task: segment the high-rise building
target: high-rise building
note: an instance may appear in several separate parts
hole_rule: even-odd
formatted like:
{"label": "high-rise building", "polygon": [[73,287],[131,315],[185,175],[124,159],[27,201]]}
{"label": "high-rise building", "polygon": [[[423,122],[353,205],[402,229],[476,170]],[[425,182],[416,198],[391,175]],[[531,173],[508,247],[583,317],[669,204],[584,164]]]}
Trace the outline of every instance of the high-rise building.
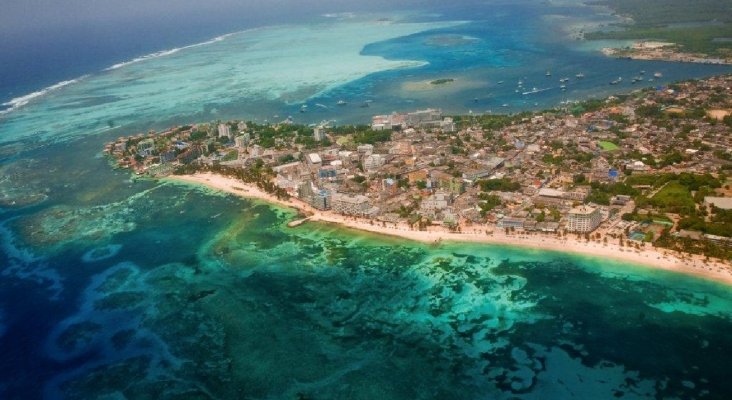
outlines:
{"label": "high-rise building", "polygon": [[602,215],[600,209],[584,205],[569,210],[567,218],[567,229],[573,232],[586,233],[594,231],[599,226],[602,221]]}
{"label": "high-rise building", "polygon": [[313,133],[313,137],[315,141],[322,141],[326,139],[326,131],[324,126],[320,125],[314,128]]}
{"label": "high-rise building", "polygon": [[231,140],[232,136],[230,127],[226,124],[219,124],[218,127],[218,138],[225,137]]}
{"label": "high-rise building", "polygon": [[240,148],[246,148],[250,140],[250,137],[248,133],[245,133],[235,138],[235,147]]}
{"label": "high-rise building", "polygon": [[371,208],[369,200],[366,196],[360,195],[352,196],[340,193],[335,193],[332,197],[332,202],[331,204],[333,211],[347,215],[351,215],[364,216],[368,215]]}

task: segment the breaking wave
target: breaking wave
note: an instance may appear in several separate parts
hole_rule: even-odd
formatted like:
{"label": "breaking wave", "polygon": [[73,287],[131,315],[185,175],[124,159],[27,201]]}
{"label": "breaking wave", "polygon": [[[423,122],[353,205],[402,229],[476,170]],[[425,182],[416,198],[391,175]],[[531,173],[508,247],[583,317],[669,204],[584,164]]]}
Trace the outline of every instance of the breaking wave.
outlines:
{"label": "breaking wave", "polygon": [[[87,74],[78,78],[70,80],[66,80],[32,93],[22,96],[14,98],[1,104],[7,108],[0,110],[0,116],[10,113],[51,92],[76,83],[77,83],[91,75]],[[216,37],[207,41],[190,45],[172,49],[160,51],[143,56],[135,58],[131,60],[115,64],[103,71],[111,71],[133,64],[152,59],[171,55],[187,49],[203,46],[219,42],[239,32],[235,32]]]}
{"label": "breaking wave", "polygon": [[105,71],[110,71],[151,59],[168,56],[187,49],[208,45],[222,41],[239,32],[235,32],[216,37],[216,38],[203,42],[181,47],[155,52],[150,54],[135,58],[131,60],[115,64],[105,69]]}
{"label": "breaking wave", "polygon": [[32,101],[49,93],[69,85],[77,83],[89,76],[88,74],[75,79],[63,81],[50,86],[38,91],[19,97],[14,98],[9,101],[1,104],[9,108],[0,111],[0,115],[6,114],[26,105]]}

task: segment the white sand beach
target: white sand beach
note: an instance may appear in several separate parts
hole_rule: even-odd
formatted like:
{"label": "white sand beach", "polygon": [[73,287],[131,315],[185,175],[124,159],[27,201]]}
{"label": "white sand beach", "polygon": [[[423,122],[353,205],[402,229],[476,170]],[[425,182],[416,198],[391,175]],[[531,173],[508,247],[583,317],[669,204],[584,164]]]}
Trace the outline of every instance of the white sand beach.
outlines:
{"label": "white sand beach", "polygon": [[440,226],[434,226],[424,231],[412,229],[405,224],[384,223],[365,219],[346,216],[327,211],[320,211],[295,198],[287,200],[279,199],[253,185],[244,183],[235,179],[211,173],[198,173],[193,175],[171,176],[167,180],[203,185],[209,188],[244,197],[258,199],[278,205],[297,209],[309,216],[308,220],[339,224],[351,228],[378,234],[394,236],[427,243],[446,241],[494,244],[579,254],[602,258],[607,258],[700,277],[732,285],[732,268],[727,264],[714,260],[706,261],[704,257],[648,247],[639,250],[621,246],[615,243],[603,243],[596,241],[577,240],[573,235],[560,238],[553,235],[517,233],[506,235],[502,229],[492,229],[486,226],[463,226],[460,232],[451,232]]}

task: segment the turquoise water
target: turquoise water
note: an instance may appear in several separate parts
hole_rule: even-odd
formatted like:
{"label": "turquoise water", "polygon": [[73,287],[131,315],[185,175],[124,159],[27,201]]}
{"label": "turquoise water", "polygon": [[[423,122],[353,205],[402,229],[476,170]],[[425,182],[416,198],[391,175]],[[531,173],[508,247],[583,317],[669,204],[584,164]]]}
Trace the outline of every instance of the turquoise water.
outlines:
{"label": "turquoise water", "polygon": [[[324,16],[311,23],[272,26],[232,33],[199,43],[138,58],[28,96],[16,97],[0,115],[0,143],[18,140],[65,140],[127,128],[144,130],[176,124],[234,118],[276,122],[291,116],[298,122],[315,123],[325,120],[363,123],[375,114],[437,106],[449,113],[511,112],[560,106],[563,101],[588,99],[643,87],[628,83],[643,70],[663,73],[663,78],[644,85],[659,85],[678,80],[732,72],[732,67],[658,62],[635,62],[605,58],[592,46],[568,39],[568,27],[581,23],[613,22],[590,7],[537,7],[532,1],[479,7],[449,7],[434,15],[426,12]],[[413,85],[441,78],[453,78],[456,82],[427,90],[414,90]],[[561,77],[571,78],[565,91],[559,90]],[[627,82],[614,87],[607,83],[623,76]],[[533,88],[546,90],[536,94],[522,95]],[[585,79],[574,79],[577,73],[585,74]],[[303,104],[308,106],[306,113],[299,113]],[[348,106],[336,106],[342,99]]]}
{"label": "turquoise water", "polygon": [[[5,398],[214,398],[350,399],[477,398],[654,398],[727,397],[726,356],[732,348],[732,291],[727,287],[680,275],[598,259],[494,246],[449,243],[434,247],[322,224],[307,224],[294,229],[285,227],[295,212],[186,185],[128,180],[126,175],[106,169],[106,160],[92,156],[96,140],[52,147],[41,152],[88,154],[78,165],[67,165],[67,156],[42,160],[44,173],[60,182],[29,187],[47,194],[48,199],[21,209],[4,208],[2,216],[2,341],[2,390]],[[31,157],[10,165],[14,175],[32,183],[41,161]]]}
{"label": "turquoise water", "polygon": [[[376,99],[368,111],[355,106],[308,113],[298,118],[355,118],[375,110],[432,102],[459,109],[483,81],[527,75],[540,60],[568,73],[596,56],[563,43],[556,34],[539,37],[531,26],[543,26],[543,12],[497,5],[468,21],[463,10],[452,10],[437,18],[411,16],[394,25],[374,18],[343,18],[311,25],[283,26],[236,34],[214,42],[103,72],[44,95],[0,120],[0,360],[0,398],[322,399],[543,399],[730,398],[726,356],[732,352],[732,289],[686,276],[599,259],[495,246],[447,243],[436,247],[319,224],[285,227],[295,212],[186,185],[131,179],[128,173],[112,170],[99,152],[105,142],[119,135],[156,126],[234,115],[269,119],[300,108],[300,102],[331,104],[343,96],[351,105],[371,95]],[[399,85],[445,74],[471,84],[442,95],[413,94]],[[662,69],[669,79],[714,73],[711,67],[657,64],[643,69]],[[335,35],[340,40],[324,52],[321,42]],[[641,66],[623,61],[629,72]],[[283,49],[295,49],[291,60]]]}

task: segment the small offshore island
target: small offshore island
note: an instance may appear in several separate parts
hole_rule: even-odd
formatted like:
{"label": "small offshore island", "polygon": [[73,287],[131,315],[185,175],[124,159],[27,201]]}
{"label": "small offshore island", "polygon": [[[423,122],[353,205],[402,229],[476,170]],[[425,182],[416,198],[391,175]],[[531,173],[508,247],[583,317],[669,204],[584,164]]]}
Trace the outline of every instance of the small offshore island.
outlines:
{"label": "small offshore island", "polygon": [[106,145],[105,151],[119,167],[132,169],[138,174],[200,184],[238,195],[257,198],[301,210],[305,219],[289,224],[294,227],[308,220],[336,223],[358,229],[432,243],[448,240],[504,244],[578,253],[618,259],[710,278],[732,284],[732,186],[727,174],[732,170],[731,135],[732,125],[732,102],[727,94],[732,75],[682,83],[655,90],[647,89],[616,97],[573,104],[565,108],[536,113],[447,117],[436,109],[374,116],[370,126],[297,125],[289,118],[281,123],[264,125],[240,121],[202,123],[122,138]]}
{"label": "small offshore island", "polygon": [[437,79],[430,82],[431,85],[442,85],[454,82],[456,80],[452,78],[440,78],[442,79]]}

